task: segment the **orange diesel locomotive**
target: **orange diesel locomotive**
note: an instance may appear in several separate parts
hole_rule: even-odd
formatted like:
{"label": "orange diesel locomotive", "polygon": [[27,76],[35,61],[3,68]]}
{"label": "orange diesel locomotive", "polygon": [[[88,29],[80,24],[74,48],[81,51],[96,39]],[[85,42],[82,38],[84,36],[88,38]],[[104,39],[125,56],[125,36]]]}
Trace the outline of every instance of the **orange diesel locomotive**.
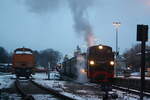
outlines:
{"label": "orange diesel locomotive", "polygon": [[29,78],[33,72],[33,71],[35,64],[35,59],[33,53],[33,51],[31,49],[27,48],[18,48],[15,50],[14,51],[12,59],[12,64],[13,64],[12,66],[14,70],[14,74],[15,73],[17,78],[22,77],[24,77]]}

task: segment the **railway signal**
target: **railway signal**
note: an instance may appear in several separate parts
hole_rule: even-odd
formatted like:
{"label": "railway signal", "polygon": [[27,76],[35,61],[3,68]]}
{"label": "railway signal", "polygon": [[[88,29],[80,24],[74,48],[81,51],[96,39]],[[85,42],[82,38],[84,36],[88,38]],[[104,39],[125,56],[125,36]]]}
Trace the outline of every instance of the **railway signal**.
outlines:
{"label": "railway signal", "polygon": [[145,96],[143,94],[144,90],[145,86],[144,88],[145,84],[145,42],[148,41],[148,25],[137,25],[137,41],[141,41],[141,87],[140,96],[140,100],[143,100],[143,96]]}
{"label": "railway signal", "polygon": [[148,41],[148,25],[137,25],[137,41]]}

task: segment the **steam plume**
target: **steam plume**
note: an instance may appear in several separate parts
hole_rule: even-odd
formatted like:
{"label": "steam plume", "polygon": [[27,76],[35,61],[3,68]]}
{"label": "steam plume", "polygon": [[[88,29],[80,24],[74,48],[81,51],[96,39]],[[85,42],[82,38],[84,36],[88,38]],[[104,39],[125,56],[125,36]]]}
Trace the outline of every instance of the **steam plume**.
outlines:
{"label": "steam plume", "polygon": [[58,8],[63,7],[64,7],[65,3],[67,2],[69,3],[69,7],[71,10],[73,16],[74,24],[74,28],[76,32],[77,33],[81,36],[84,36],[84,38],[87,43],[87,45],[88,47],[94,45],[94,37],[92,29],[90,24],[88,20],[87,19],[87,10],[90,6],[91,5],[93,4],[95,0],[23,0],[27,6],[29,10],[29,11],[39,14],[53,12],[51,11],[55,12]]}
{"label": "steam plume", "polygon": [[44,13],[48,13],[48,12],[57,10],[60,6],[61,2],[61,0],[24,0],[24,2],[28,8],[29,11],[39,14]]}
{"label": "steam plume", "polygon": [[78,82],[83,83],[88,82],[87,75],[87,73],[83,71],[86,69],[86,62],[85,64],[86,60],[84,57],[84,56],[79,54],[78,56],[77,54],[77,62],[76,66],[77,70],[77,76],[78,74],[77,80]]}
{"label": "steam plume", "polygon": [[91,46],[94,45],[94,38],[91,26],[89,22],[86,18],[87,17],[86,14],[87,8],[92,4],[92,0],[68,0],[70,8],[71,8],[72,13],[75,24],[74,25],[75,30],[80,36],[80,34],[84,36],[85,41],[87,42],[87,46]]}

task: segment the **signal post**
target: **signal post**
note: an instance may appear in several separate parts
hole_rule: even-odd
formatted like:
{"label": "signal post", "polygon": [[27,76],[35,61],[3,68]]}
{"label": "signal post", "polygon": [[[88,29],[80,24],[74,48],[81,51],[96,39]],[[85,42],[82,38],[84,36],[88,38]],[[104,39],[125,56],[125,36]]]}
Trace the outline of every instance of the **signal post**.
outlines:
{"label": "signal post", "polygon": [[148,25],[137,25],[137,41],[141,41],[141,82],[140,86],[141,84],[140,89],[140,100],[143,100],[144,94],[143,94],[145,86],[145,45],[147,40],[148,42]]}

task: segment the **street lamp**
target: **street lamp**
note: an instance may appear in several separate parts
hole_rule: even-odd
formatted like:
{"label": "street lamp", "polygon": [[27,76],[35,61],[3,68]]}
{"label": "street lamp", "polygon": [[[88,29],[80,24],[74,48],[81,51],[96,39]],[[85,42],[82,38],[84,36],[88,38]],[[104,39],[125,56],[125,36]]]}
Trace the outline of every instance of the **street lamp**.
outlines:
{"label": "street lamp", "polygon": [[116,31],[116,51],[115,58],[116,56],[116,61],[115,74],[116,76],[116,70],[118,57],[119,52],[118,51],[118,30],[121,24],[120,22],[113,22],[113,26],[115,27]]}
{"label": "street lamp", "polygon": [[116,60],[118,56],[119,51],[118,53],[118,30],[121,24],[120,22],[113,22],[113,26],[115,27],[116,31]]}

